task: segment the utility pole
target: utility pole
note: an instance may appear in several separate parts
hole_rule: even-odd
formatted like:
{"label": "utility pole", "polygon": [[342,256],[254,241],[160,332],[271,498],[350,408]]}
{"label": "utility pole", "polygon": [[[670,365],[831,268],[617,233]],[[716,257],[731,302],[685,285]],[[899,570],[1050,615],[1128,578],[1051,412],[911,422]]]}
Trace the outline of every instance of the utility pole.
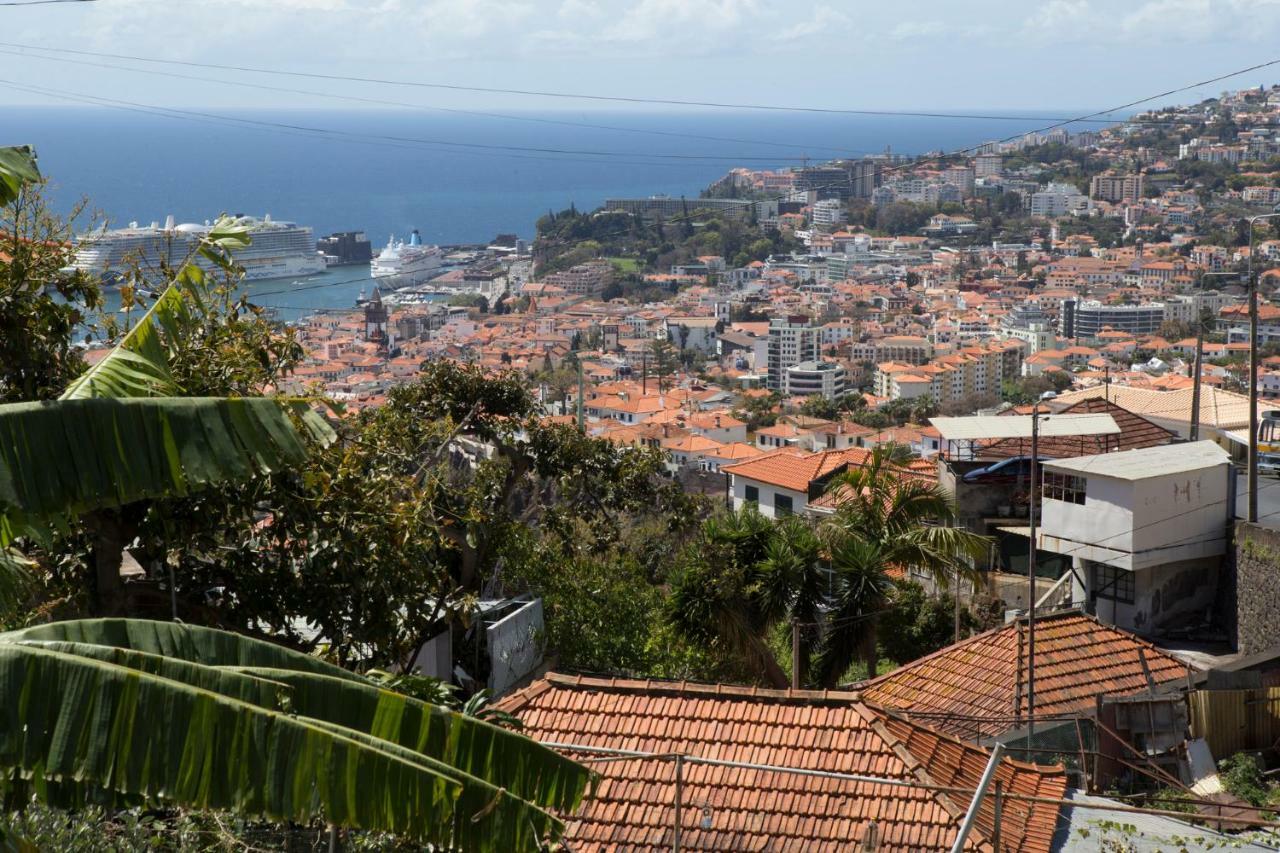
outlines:
{"label": "utility pole", "polygon": [[1247,521],[1256,523],[1258,519],[1258,421],[1257,408],[1258,404],[1257,385],[1258,353],[1258,287],[1254,272],[1255,222],[1280,217],[1280,212],[1255,216],[1248,219],[1249,235],[1249,254],[1247,265],[1249,296],[1249,386],[1248,390],[1249,413],[1248,478],[1248,506]]}
{"label": "utility pole", "polygon": [[1033,404],[1032,419],[1029,509],[1028,601],[1027,702],[1027,750],[1031,749],[1034,730],[1035,674],[1035,613],[1037,593],[1036,582],[1037,542],[1037,498],[1040,491],[1038,479],[1039,470],[1038,451],[1039,425],[1039,409],[1042,400],[1054,396],[1054,392],[1046,392]]}
{"label": "utility pole", "polygon": [[[1200,439],[1200,409],[1203,361],[1203,345],[1204,325],[1202,317],[1202,307],[1197,299],[1193,299],[1193,307],[1195,311],[1196,335],[1196,345],[1194,361],[1193,390],[1191,408],[1191,421],[1189,437],[1192,442]],[[1200,277],[1199,295],[1203,296],[1205,279],[1215,276],[1230,276],[1234,277],[1237,273],[1219,272],[1207,272]]]}
{"label": "utility pole", "polygon": [[791,686],[792,690],[799,690],[801,685],[800,683],[801,653],[800,630],[800,623],[798,619],[792,619],[792,663]]}

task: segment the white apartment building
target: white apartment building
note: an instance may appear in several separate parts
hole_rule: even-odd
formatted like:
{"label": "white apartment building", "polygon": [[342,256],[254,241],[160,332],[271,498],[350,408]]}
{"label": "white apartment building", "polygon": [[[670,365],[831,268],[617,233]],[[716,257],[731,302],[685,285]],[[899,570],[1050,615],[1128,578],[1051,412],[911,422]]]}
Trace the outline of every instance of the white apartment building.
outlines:
{"label": "white apartment building", "polygon": [[827,199],[813,203],[811,210],[811,222],[816,228],[830,230],[847,222],[847,211],[844,202],[838,199]]}
{"label": "white apartment building", "polygon": [[818,395],[833,400],[844,394],[846,389],[846,372],[844,367],[834,361],[806,361],[788,367],[784,375],[785,395],[803,397]]}
{"label": "white apartment building", "polygon": [[1054,217],[1077,214],[1087,212],[1091,207],[1090,200],[1073,185],[1060,183],[1050,183],[1042,190],[1032,194],[1029,207],[1032,216]]}
{"label": "white apartment building", "polygon": [[767,387],[771,390],[785,392],[785,369],[802,362],[818,360],[821,336],[821,329],[813,325],[809,317],[802,315],[770,319],[767,355]]}

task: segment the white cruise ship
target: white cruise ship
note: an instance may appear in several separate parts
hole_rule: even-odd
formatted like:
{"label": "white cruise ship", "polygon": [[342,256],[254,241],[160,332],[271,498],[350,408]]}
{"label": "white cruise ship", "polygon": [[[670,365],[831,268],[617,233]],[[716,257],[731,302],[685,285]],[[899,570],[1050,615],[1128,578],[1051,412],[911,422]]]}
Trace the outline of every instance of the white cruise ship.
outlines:
{"label": "white cruise ship", "polygon": [[[171,266],[179,265],[190,255],[199,239],[211,229],[211,223],[197,224],[193,223],[175,224],[171,215],[163,226],[154,222],[149,226],[140,226],[135,221],[126,228],[93,232],[79,237],[74,267],[106,277],[122,274],[134,259],[139,260],[145,269],[157,269],[162,261]],[[234,260],[244,268],[244,276],[247,281],[308,276],[325,271],[326,263],[318,252],[311,228],[291,222],[273,221],[269,214],[261,218],[237,215],[236,221],[249,229],[251,245],[231,252]],[[201,266],[210,266],[202,259],[197,259]]]}
{"label": "white cruise ship", "polygon": [[392,278],[394,284],[401,285],[417,284],[430,278],[443,264],[444,253],[438,246],[422,245],[419,233],[416,229],[411,232],[409,242],[397,241],[393,234],[386,247],[371,261],[371,277],[376,278]]}

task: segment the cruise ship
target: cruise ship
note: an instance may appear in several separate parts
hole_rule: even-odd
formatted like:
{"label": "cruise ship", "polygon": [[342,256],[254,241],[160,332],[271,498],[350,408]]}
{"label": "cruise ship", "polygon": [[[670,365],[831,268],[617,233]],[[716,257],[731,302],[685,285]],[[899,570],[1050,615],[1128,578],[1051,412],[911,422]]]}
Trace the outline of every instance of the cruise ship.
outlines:
{"label": "cruise ship", "polygon": [[371,262],[371,277],[376,278],[391,278],[396,285],[406,285],[419,283],[430,278],[443,265],[444,253],[438,246],[422,245],[419,232],[415,229],[411,234],[408,243],[396,240],[393,234],[387,245]]}
{"label": "cruise ship", "polygon": [[[97,231],[79,237],[74,268],[109,278],[122,274],[133,260],[139,261],[144,269],[157,269],[162,261],[172,267],[182,263],[193,251],[200,238],[213,227],[209,222],[176,224],[170,215],[163,226],[156,222],[144,227],[133,221],[127,228]],[[250,246],[231,251],[234,260],[243,267],[245,280],[250,281],[308,276],[322,272],[327,268],[323,256],[318,253],[311,228],[291,222],[276,221],[268,214],[261,219],[237,214],[237,224],[247,227],[251,238]],[[209,263],[198,257],[197,262],[208,269]]]}

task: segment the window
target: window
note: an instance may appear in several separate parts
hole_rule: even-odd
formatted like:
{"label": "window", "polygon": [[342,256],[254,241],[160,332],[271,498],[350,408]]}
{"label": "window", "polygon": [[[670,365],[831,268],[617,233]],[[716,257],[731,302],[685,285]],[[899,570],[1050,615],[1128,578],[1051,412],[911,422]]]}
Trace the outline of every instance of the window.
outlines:
{"label": "window", "polygon": [[745,501],[759,504],[759,491],[758,487],[750,485],[746,485],[744,491]]}
{"label": "window", "polygon": [[1093,594],[1095,598],[1107,599],[1122,603],[1132,604],[1135,599],[1135,577],[1133,572],[1106,565],[1095,565],[1093,569]]}
{"label": "window", "polygon": [[789,515],[793,513],[793,501],[790,496],[779,494],[775,494],[774,502],[775,516]]}
{"label": "window", "polygon": [[1083,505],[1086,497],[1086,480],[1082,477],[1046,471],[1043,475],[1043,497],[1051,499]]}

